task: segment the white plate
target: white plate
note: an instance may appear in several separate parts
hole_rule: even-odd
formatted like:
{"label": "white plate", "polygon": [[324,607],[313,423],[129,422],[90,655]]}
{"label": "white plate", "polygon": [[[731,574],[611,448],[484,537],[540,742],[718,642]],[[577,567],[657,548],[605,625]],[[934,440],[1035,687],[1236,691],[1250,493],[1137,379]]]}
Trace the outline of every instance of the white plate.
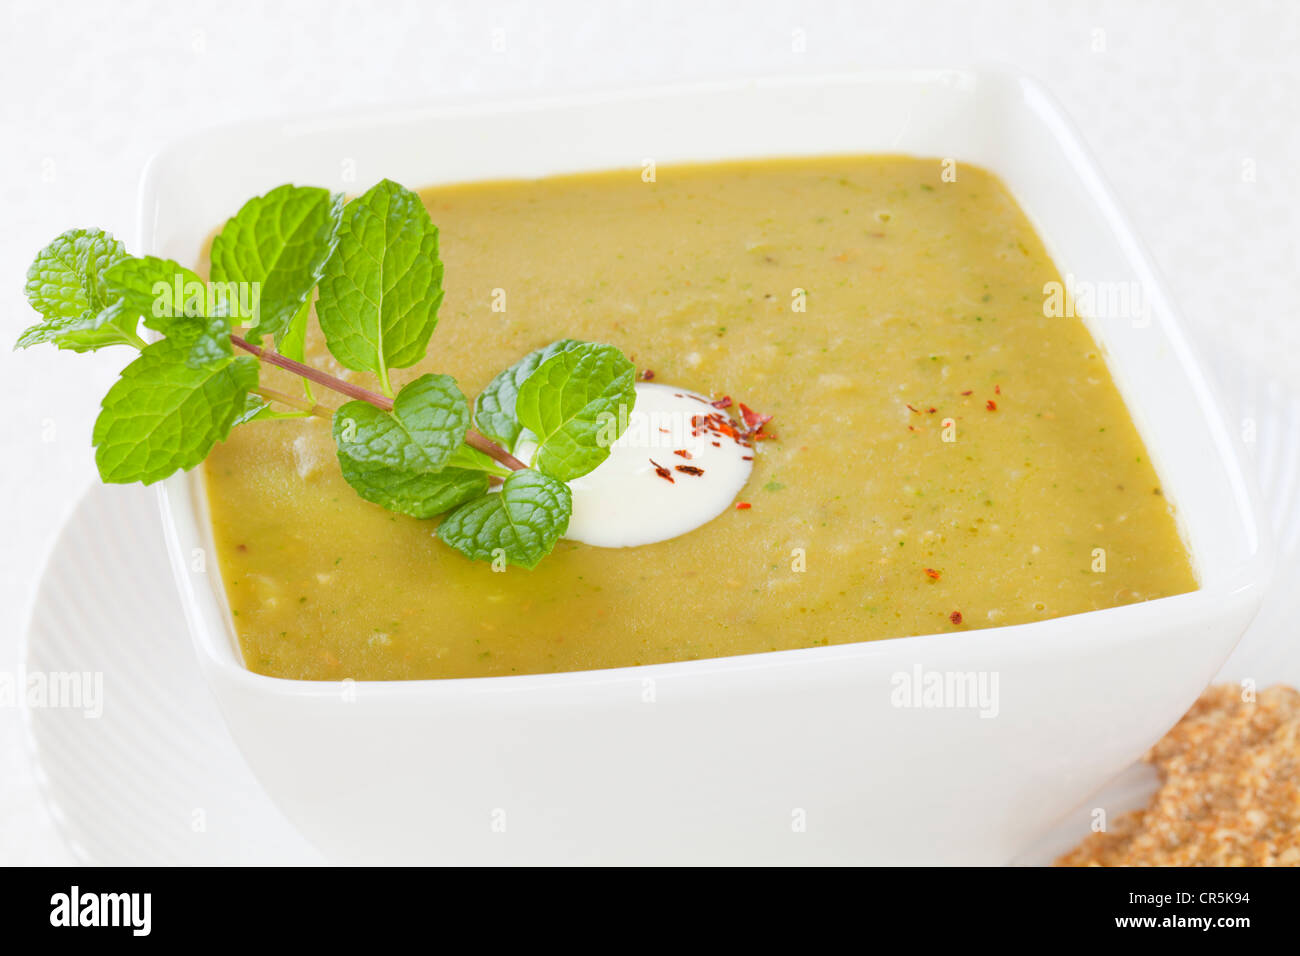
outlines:
{"label": "white plate", "polygon": [[[98,721],[69,710],[29,710],[29,725],[39,779],[60,829],[79,861],[100,864],[312,864],[322,860],[271,803],[241,758],[200,675],[173,584],[154,492],[138,487],[92,486],[57,540],[41,583],[27,638],[27,671],[103,671],[105,711]],[[1220,679],[1254,678],[1262,687],[1280,681],[1300,685],[1300,647],[1293,641],[1295,614],[1300,613],[1297,565],[1300,539],[1300,394],[1254,373],[1250,366],[1217,349],[1216,367],[1234,415],[1253,422],[1263,495],[1281,545],[1282,570],[1263,610],[1220,675]],[[1105,807],[1110,817],[1143,804],[1154,786],[1154,772],[1135,764],[1018,859],[1023,865],[1047,864],[1087,834],[1092,807]],[[195,830],[196,811],[203,813],[206,829]],[[133,598],[148,589],[148,604]]]}

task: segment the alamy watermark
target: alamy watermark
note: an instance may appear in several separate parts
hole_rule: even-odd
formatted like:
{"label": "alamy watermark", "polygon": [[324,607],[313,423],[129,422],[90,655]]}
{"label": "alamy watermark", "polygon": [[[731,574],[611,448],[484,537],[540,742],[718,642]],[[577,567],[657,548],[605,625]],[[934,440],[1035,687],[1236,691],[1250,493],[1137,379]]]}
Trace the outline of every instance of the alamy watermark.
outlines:
{"label": "alamy watermark", "polygon": [[971,671],[927,670],[917,663],[910,671],[895,672],[891,677],[891,706],[905,709],[966,709],[978,711],[979,718],[995,718],[999,712],[999,671]]}
{"label": "alamy watermark", "polygon": [[151,931],[151,892],[85,892],[77,885],[72,885],[67,893],[57,893],[51,896],[49,922],[52,927],[61,928],[89,927],[94,928],[127,928],[136,936],[148,936]]}
{"label": "alamy watermark", "polygon": [[103,715],[103,672],[26,671],[16,673],[0,671],[0,707],[21,707],[33,709],[55,709],[78,710],[88,719],[97,719]]}
{"label": "alamy watermark", "polygon": [[260,315],[260,282],[205,282],[186,279],[178,273],[171,281],[159,280],[150,288],[154,298],[152,309],[154,317],[227,317],[247,325],[256,326]]}
{"label": "alamy watermark", "polygon": [[1151,323],[1151,305],[1142,283],[1135,281],[1095,281],[1078,279],[1071,273],[1065,273],[1064,282],[1053,280],[1043,285],[1043,316],[1048,317],[1077,317],[1093,319],[1120,319],[1130,321],[1136,328],[1144,328]]}

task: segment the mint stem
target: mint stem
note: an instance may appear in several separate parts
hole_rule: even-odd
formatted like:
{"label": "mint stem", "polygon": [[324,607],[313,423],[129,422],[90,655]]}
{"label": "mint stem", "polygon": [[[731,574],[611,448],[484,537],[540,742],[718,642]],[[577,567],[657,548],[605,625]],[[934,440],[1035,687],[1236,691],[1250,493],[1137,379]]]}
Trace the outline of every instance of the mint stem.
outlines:
{"label": "mint stem", "polygon": [[365,401],[385,411],[391,411],[393,407],[393,399],[343,380],[324,372],[253,344],[233,333],[230,338],[234,345],[252,354],[264,362],[277,366],[330,389],[358,400]]}
{"label": "mint stem", "polygon": [[328,419],[332,419],[334,413],[326,407],[267,387],[259,387],[253,391],[266,400],[290,406],[311,415]]}
{"label": "mint stem", "polygon": [[[229,337],[234,345],[254,355],[260,360],[288,371],[346,396],[369,403],[385,411],[392,412],[394,399],[349,382],[251,343],[237,335],[233,334]],[[464,440],[466,444],[480,451],[514,471],[524,470],[528,467],[500,445],[474,430],[469,429]],[[323,417],[332,417],[332,413],[320,406],[313,406],[307,410],[305,402],[285,401],[289,397],[277,392],[274,400],[318,414],[317,408],[325,413]]]}
{"label": "mint stem", "polygon": [[527,465],[509,453],[506,449],[475,430],[469,428],[464,439],[466,444],[486,454],[490,457],[514,471],[527,470]]}

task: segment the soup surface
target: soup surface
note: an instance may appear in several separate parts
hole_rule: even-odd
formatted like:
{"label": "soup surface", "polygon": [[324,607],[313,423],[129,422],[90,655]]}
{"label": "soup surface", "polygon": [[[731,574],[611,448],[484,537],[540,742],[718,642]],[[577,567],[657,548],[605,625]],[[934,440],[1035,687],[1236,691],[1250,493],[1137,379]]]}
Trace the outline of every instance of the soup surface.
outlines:
{"label": "soup surface", "polygon": [[[1168,502],[1095,343],[1079,319],[1045,316],[1044,283],[1060,279],[1039,238],[997,177],[966,165],[947,183],[939,161],[889,157],[840,157],[665,167],[647,184],[639,170],[428,189],[422,195],[441,233],[446,295],[426,366],[395,372],[394,387],[428,370],[451,373],[470,397],[527,351],[564,337],[612,343],[658,381],[737,400],[774,417],[740,500],[749,503],[680,538],[637,548],[605,549],[564,541],[532,572],[471,562],[433,537],[435,523],[396,515],[359,498],[340,477],[327,420],[264,421],[240,427],[207,459],[205,476],[223,578],[247,665],[256,672],[301,679],[401,679],[526,674],[696,659],[1028,622],[1186,592],[1197,586]],[[338,367],[313,329],[307,361],[366,384],[367,376]],[[268,367],[263,383],[288,391],[298,384]],[[317,390],[318,401],[339,405],[338,396]]]}

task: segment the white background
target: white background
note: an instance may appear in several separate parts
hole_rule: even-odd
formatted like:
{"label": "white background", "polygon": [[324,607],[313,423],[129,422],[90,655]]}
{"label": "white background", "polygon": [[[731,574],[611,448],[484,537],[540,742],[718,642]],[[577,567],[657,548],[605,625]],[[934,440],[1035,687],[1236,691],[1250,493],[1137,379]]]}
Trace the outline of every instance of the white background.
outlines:
{"label": "white background", "polygon": [[[608,2],[529,4],[378,2],[274,3],[191,2],[63,3],[3,0],[0,28],[0,339],[10,343],[33,318],[21,295],[26,266],[39,247],[68,227],[96,225],[134,242],[137,181],[149,154],[184,133],[244,118],[463,96],[553,91],[795,72],[811,73],[887,66],[1009,65],[1034,74],[1050,87],[1080,127],[1203,343],[1230,341],[1281,378],[1300,367],[1296,272],[1300,262],[1300,5],[1287,3],[1043,3],[817,3]],[[118,349],[87,357],[41,349],[13,354],[0,345],[0,671],[16,672],[32,592],[60,521],[94,477],[89,435],[99,400],[125,359]],[[16,710],[0,710],[0,863],[62,862],[69,859],[37,797]],[[137,601],[166,582],[142,582]]]}

